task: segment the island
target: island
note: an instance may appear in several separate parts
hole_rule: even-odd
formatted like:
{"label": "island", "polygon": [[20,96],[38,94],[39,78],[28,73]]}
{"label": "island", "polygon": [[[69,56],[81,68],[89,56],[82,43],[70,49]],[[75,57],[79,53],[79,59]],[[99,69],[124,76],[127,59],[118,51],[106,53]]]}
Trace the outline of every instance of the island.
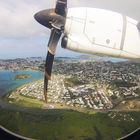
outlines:
{"label": "island", "polygon": [[17,74],[14,78],[14,80],[21,80],[29,78],[31,75],[29,74]]}

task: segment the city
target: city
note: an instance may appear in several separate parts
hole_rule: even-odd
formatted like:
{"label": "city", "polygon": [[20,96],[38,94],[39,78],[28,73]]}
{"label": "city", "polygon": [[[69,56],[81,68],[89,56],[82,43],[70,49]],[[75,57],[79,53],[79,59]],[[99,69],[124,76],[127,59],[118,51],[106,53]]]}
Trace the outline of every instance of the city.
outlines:
{"label": "city", "polygon": [[[56,103],[63,104],[74,107],[88,108],[97,109],[111,109],[115,107],[120,104],[124,104],[131,100],[136,100],[136,102],[139,102],[140,92],[140,63],[125,61],[127,62],[120,62],[114,63],[109,61],[105,61],[77,60],[60,60],[54,62],[53,72],[52,79],[49,83],[48,102],[51,103]],[[21,94],[21,95],[33,98],[36,98],[40,100],[44,100],[43,89],[43,80],[39,80],[41,81],[36,81],[23,86],[23,88],[16,89],[16,92]],[[31,66],[27,65],[27,60],[22,62],[22,67],[23,65],[26,69],[35,70],[43,70],[42,58],[37,59],[33,58],[31,64],[30,59],[28,61]],[[12,93],[9,98],[15,98]],[[136,105],[131,105],[132,110]],[[14,69],[15,67],[16,61],[14,61]],[[17,69],[21,69],[19,64]],[[4,65],[3,63],[3,67],[5,67]]]}

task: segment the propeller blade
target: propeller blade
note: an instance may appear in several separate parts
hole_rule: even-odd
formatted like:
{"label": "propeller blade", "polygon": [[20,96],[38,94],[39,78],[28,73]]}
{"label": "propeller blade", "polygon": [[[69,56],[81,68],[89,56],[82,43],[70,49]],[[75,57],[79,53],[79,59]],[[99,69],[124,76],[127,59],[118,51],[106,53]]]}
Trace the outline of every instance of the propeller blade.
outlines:
{"label": "propeller blade", "polygon": [[55,9],[49,9],[41,11],[35,14],[34,17],[40,24],[50,29],[52,29],[51,31],[51,35],[48,44],[48,53],[46,58],[45,67],[44,85],[44,94],[45,100],[47,103],[47,98],[48,84],[48,80],[51,80],[51,75],[52,69],[54,58],[55,53],[57,45],[63,31],[64,31],[64,27],[66,19],[67,5],[67,0],[57,0]]}
{"label": "propeller blade", "polygon": [[67,4],[67,0],[57,0],[55,9],[55,13],[57,13],[59,15],[66,17]]}
{"label": "propeller blade", "polygon": [[44,92],[45,102],[47,102],[47,97],[48,85],[48,80],[44,74]]}
{"label": "propeller blade", "polygon": [[51,34],[48,45],[48,53],[46,59],[45,65],[45,69],[44,84],[44,92],[45,100],[47,103],[47,98],[48,84],[48,80],[51,80],[51,75],[52,69],[54,58],[55,53],[58,42],[61,36],[61,32],[60,31],[56,29],[52,29]]}

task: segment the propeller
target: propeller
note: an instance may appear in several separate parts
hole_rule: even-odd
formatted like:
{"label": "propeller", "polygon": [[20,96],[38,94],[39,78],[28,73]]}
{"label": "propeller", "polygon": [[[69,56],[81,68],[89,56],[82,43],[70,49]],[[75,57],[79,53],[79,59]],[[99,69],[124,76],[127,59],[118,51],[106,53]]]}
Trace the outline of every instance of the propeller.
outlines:
{"label": "propeller", "polygon": [[35,14],[34,17],[40,24],[50,29],[51,29],[51,33],[48,44],[48,51],[45,64],[45,68],[44,83],[44,93],[45,101],[47,102],[48,83],[48,80],[51,80],[51,75],[52,69],[54,58],[55,53],[56,49],[58,43],[62,33],[63,33],[64,29],[65,21],[66,21],[67,7],[67,0],[57,0],[55,9],[49,9],[41,11]]}

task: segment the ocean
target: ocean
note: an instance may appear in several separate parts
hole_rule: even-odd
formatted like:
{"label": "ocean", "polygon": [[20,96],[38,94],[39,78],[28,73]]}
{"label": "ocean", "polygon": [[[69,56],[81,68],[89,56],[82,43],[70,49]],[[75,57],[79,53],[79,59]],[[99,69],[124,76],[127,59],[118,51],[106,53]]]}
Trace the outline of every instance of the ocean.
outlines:
{"label": "ocean", "polygon": [[[13,90],[18,87],[22,85],[33,81],[38,80],[43,78],[43,73],[41,72],[32,71],[28,72],[21,71],[17,72],[9,71],[0,71],[0,97],[4,96],[5,95],[10,91]],[[13,80],[14,78],[17,74],[30,74],[31,76],[29,78],[21,80]]]}

